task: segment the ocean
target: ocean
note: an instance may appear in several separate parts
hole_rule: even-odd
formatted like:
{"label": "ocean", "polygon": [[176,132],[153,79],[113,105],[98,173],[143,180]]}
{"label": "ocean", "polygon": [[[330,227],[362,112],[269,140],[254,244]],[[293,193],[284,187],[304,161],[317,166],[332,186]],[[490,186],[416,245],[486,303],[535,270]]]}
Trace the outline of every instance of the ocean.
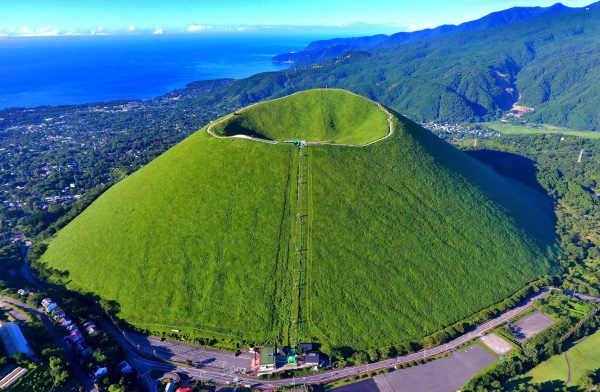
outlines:
{"label": "ocean", "polygon": [[302,49],[311,41],[323,38],[315,36],[277,36],[232,34],[226,35],[188,35],[137,36],[42,37],[38,38],[0,38],[0,108],[85,103],[122,99],[148,99],[182,87],[192,81],[222,78],[243,78],[260,72],[280,70],[286,67],[272,63],[270,59],[275,54]]}

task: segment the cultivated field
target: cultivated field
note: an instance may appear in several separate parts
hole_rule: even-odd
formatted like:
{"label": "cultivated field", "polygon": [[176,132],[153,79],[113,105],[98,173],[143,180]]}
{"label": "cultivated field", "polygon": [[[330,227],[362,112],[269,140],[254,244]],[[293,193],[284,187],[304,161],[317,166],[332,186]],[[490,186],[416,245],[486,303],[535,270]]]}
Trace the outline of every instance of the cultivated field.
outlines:
{"label": "cultivated field", "polygon": [[[243,139],[213,137],[203,129],[109,190],[56,236],[42,260],[50,267],[69,273],[67,285],[118,302],[120,317],[141,328],[156,332],[180,331],[189,336],[214,338],[229,344],[296,343],[301,340],[319,340],[328,349],[342,346],[363,349],[416,340],[497,302],[552,268],[554,235],[551,204],[539,193],[502,177],[410,121],[398,116],[394,121],[396,130],[390,137],[368,146],[311,145],[300,150],[289,144],[269,144]],[[244,133],[276,140],[311,138],[316,141],[365,144],[389,134],[388,114],[371,101],[337,90],[316,90],[252,107],[233,119],[253,128]]]}
{"label": "cultivated field", "polygon": [[575,136],[592,139],[600,138],[600,132],[594,131],[582,131],[550,126],[541,126],[537,127],[499,122],[488,122],[480,124],[504,134],[517,134],[521,135],[536,134],[559,134]]}

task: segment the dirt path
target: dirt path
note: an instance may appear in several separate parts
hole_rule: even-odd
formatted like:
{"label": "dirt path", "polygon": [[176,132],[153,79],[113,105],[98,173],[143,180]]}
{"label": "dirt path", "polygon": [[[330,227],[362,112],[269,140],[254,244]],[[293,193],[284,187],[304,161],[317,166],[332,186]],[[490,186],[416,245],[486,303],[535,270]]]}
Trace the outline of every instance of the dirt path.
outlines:
{"label": "dirt path", "polygon": [[565,383],[565,385],[569,385],[569,384],[571,380],[571,369],[570,362],[569,360],[567,351],[565,351],[564,354],[567,366],[567,379]]}
{"label": "dirt path", "polygon": [[[212,130],[213,127],[218,124],[228,120],[234,115],[230,114],[220,119],[211,122],[207,129],[207,133],[216,138],[223,139],[229,139],[234,138],[245,139],[264,143],[271,144],[278,144],[278,142],[273,140],[262,139],[240,134],[241,135],[224,136],[216,135]],[[245,110],[255,105],[251,105],[241,110]]]}

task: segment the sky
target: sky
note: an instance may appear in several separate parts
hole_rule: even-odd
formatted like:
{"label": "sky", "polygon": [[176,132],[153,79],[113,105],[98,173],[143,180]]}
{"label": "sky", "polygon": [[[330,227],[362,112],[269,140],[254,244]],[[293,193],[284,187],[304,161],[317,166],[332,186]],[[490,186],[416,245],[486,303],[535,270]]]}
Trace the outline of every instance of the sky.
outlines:
{"label": "sky", "polygon": [[[219,33],[283,33],[298,34],[315,33],[339,35],[359,35],[417,30],[445,24],[456,24],[476,19],[492,12],[516,6],[549,6],[556,2],[543,0],[381,0],[139,0],[0,0],[0,36],[41,36],[109,34],[160,34],[177,33],[202,34]],[[595,0],[564,0],[563,4],[575,7],[585,6]]]}

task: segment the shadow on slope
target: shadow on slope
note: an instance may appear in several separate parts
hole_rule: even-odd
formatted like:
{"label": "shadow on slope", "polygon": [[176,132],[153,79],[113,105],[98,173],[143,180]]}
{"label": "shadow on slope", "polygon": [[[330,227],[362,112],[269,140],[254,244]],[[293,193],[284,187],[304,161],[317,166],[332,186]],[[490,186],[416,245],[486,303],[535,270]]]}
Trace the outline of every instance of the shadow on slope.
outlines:
{"label": "shadow on slope", "polygon": [[[412,136],[438,164],[451,170],[480,189],[490,199],[499,204],[510,219],[517,224],[538,247],[546,252],[546,258],[555,261],[558,244],[555,231],[556,219],[551,198],[546,193],[537,182],[535,178],[535,168],[532,161],[506,153],[488,151],[479,155],[480,161],[469,154],[464,153],[450,144],[440,139],[434,134],[396,112],[389,109],[405,126],[405,131],[409,132]],[[480,160],[490,165],[482,164]],[[473,164],[466,164],[469,160]]]}
{"label": "shadow on slope", "polygon": [[525,157],[512,153],[501,151],[483,149],[481,150],[471,150],[465,151],[466,154],[491,167],[500,174],[504,176],[520,182],[542,193],[546,193],[545,189],[541,186],[537,180],[536,173],[535,161]]}

